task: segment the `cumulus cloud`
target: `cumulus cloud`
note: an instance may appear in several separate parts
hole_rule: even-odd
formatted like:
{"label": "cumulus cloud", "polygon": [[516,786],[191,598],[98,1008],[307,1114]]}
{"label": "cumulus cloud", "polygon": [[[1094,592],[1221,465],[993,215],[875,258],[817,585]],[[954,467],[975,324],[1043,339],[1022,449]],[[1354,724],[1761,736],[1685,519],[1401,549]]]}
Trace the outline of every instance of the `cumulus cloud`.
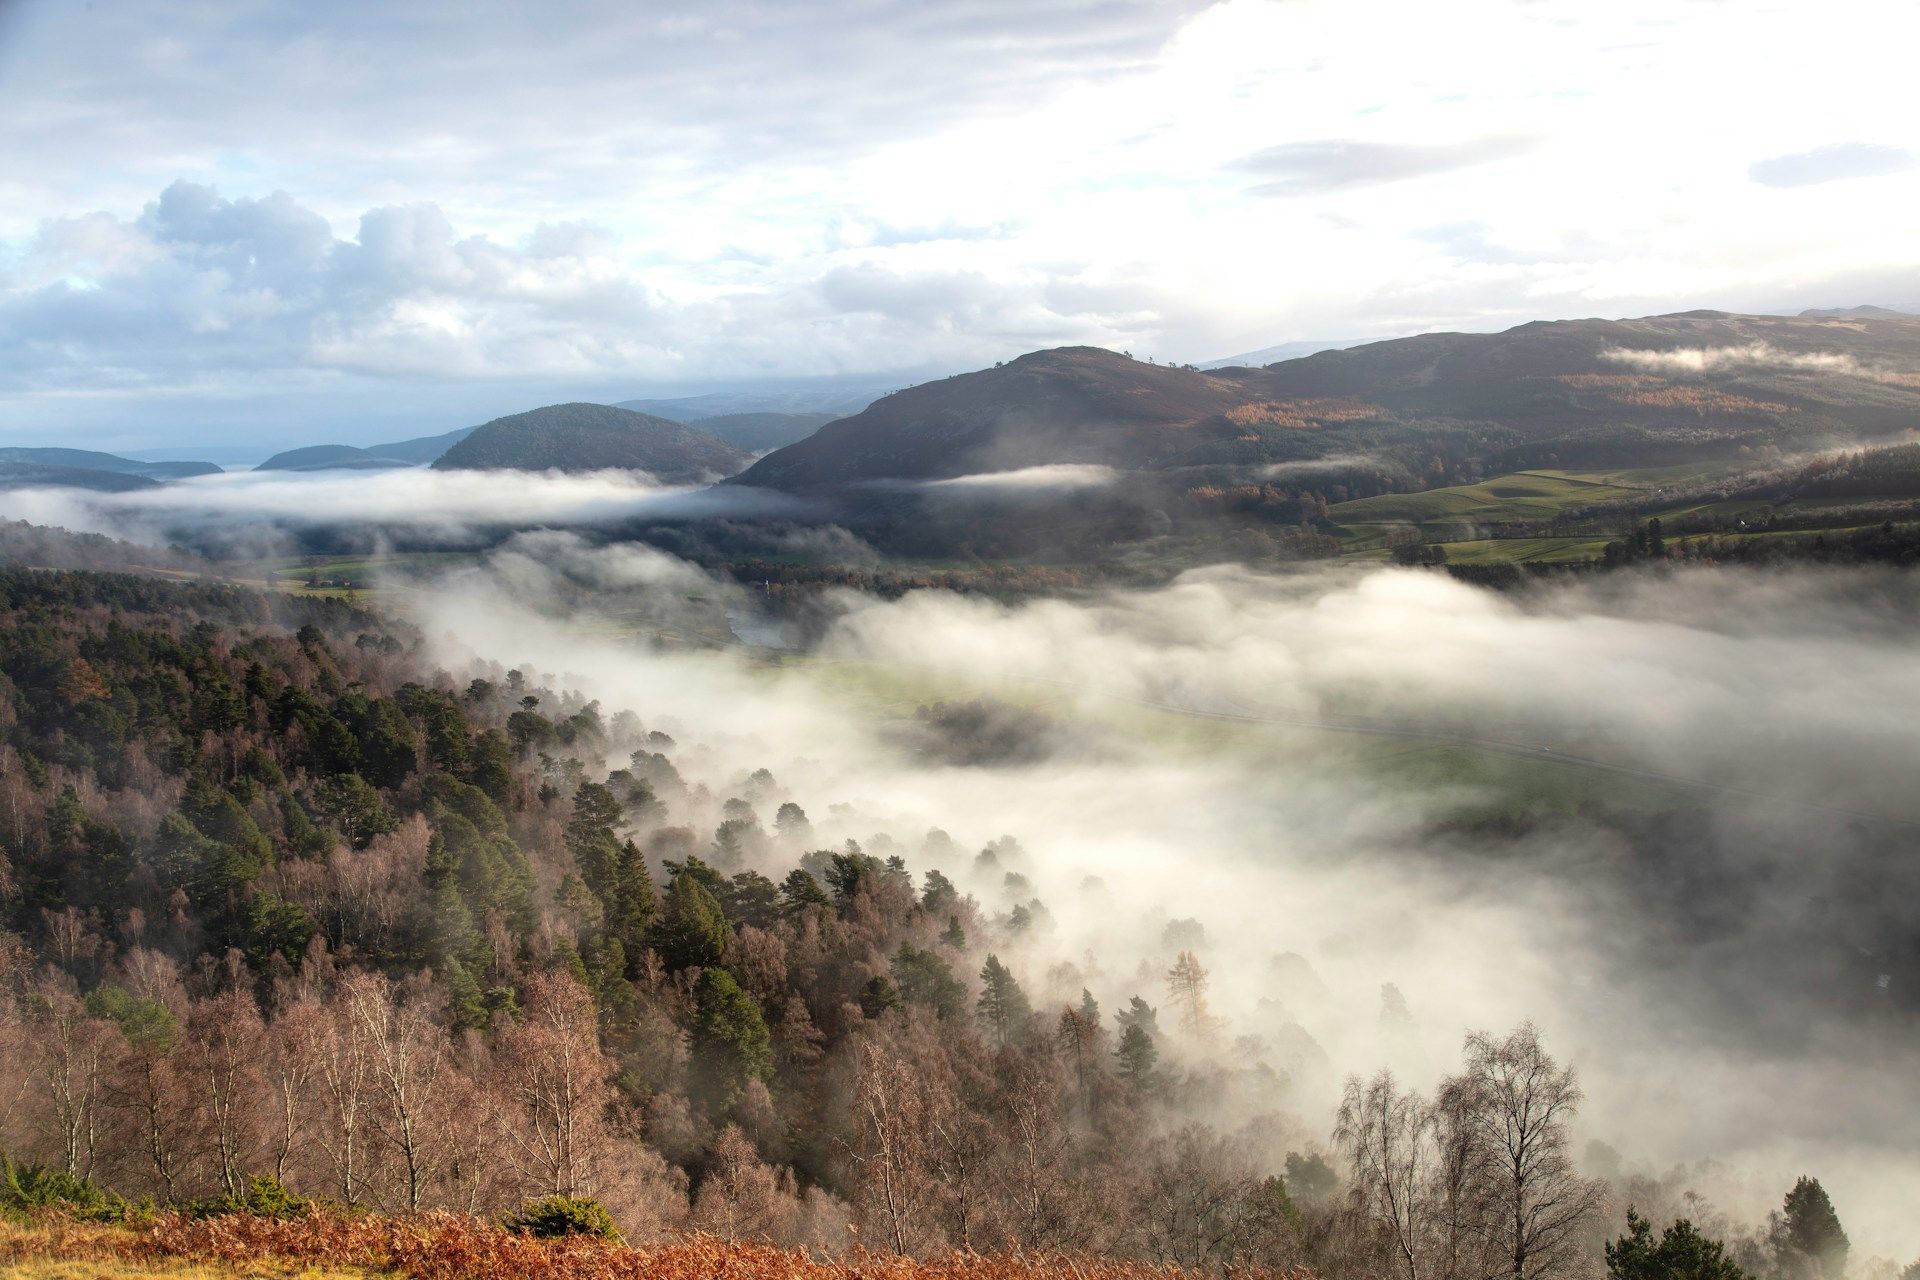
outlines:
{"label": "cumulus cloud", "polygon": [[1854,142],[1823,146],[1809,151],[1778,156],[1754,162],[1749,168],[1749,175],[1754,182],[1773,187],[1795,187],[1902,172],[1915,167],[1915,154],[1903,148],[1867,143]]}
{"label": "cumulus cloud", "polygon": [[1284,143],[1241,158],[1234,167],[1262,179],[1250,192],[1260,196],[1298,197],[1379,185],[1480,166],[1520,155],[1540,145],[1539,139],[1526,135],[1499,135],[1441,144],[1390,144],[1347,139],[1332,139]]}
{"label": "cumulus cloud", "polygon": [[1655,373],[1702,373],[1752,367],[1839,373],[1860,373],[1858,361],[1845,354],[1825,352],[1788,352],[1761,341],[1745,345],[1693,348],[1653,349],[1611,348],[1600,353],[1604,360]]}

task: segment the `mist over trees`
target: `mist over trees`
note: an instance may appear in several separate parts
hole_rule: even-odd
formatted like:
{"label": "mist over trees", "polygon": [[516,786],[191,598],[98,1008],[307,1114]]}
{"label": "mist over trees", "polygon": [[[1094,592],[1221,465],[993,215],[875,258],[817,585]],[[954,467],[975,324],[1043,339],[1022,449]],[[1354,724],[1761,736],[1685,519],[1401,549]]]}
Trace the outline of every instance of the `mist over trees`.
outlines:
{"label": "mist over trees", "polygon": [[[613,713],[518,670],[450,675],[427,664],[418,636],[343,605],[269,603],[243,593],[118,576],[4,569],[0,580],[0,1147],[13,1160],[165,1203],[239,1203],[265,1185],[399,1213],[438,1208],[497,1217],[541,1197],[594,1198],[634,1238],[687,1229],[829,1250],[1094,1252],[1211,1271],[1251,1265],[1408,1280],[1533,1280],[1592,1275],[1835,1280],[1849,1267],[1848,1238],[1819,1183],[1803,1178],[1768,1225],[1653,1219],[1668,1203],[1582,1173],[1574,1156],[1580,1085],[1530,1026],[1467,1037],[1458,1067],[1425,1096],[1385,1073],[1349,1082],[1336,1118],[1288,1113],[1289,1083],[1210,1006],[1204,928],[1177,921],[1123,1003],[1105,1009],[1075,966],[1033,967],[1048,908],[1024,890],[1026,852],[1010,837],[974,854],[938,832],[820,847],[810,818],[765,768],[712,785],[639,707]],[[984,885],[1014,896],[998,914],[975,895]]]}

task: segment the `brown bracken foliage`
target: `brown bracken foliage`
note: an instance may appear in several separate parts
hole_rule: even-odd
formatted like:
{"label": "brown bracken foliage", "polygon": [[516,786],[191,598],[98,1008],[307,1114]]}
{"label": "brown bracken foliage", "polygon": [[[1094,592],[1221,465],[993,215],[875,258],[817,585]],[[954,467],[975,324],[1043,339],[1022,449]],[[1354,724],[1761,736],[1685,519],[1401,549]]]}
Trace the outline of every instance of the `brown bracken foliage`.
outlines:
{"label": "brown bracken foliage", "polygon": [[[587,1237],[538,1239],[464,1216],[440,1213],[405,1216],[351,1216],[316,1212],[286,1220],[240,1215],[196,1219],[167,1212],[134,1227],[108,1227],[59,1216],[39,1217],[28,1224],[0,1223],[0,1267],[45,1260],[136,1263],[175,1258],[227,1265],[247,1273],[277,1273],[301,1263],[389,1272],[421,1280],[681,1280],[1184,1280],[1190,1273],[1177,1267],[1066,1255],[952,1253],[922,1260],[857,1252],[831,1261],[803,1251],[725,1241],[701,1234],[639,1247]],[[1311,1280],[1309,1272],[1236,1268],[1236,1280]]]}

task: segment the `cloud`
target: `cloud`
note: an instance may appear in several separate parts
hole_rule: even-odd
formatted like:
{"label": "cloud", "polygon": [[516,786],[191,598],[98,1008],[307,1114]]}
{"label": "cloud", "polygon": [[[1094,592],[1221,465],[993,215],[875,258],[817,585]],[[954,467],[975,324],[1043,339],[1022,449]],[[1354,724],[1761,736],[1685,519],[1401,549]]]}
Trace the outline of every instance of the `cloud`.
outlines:
{"label": "cloud", "polygon": [[1002,471],[977,473],[925,482],[927,488],[939,490],[1011,491],[1051,491],[1101,487],[1113,484],[1119,475],[1112,467],[1093,464],[1048,464]]}
{"label": "cloud", "polygon": [[1862,372],[1860,366],[1850,355],[1827,352],[1787,352],[1762,341],[1745,345],[1697,348],[1653,349],[1611,348],[1600,352],[1603,360],[1657,373],[1702,373],[1749,367],[1855,374]]}
{"label": "cloud", "polygon": [[216,531],[226,537],[250,527],[261,530],[337,529],[363,539],[394,531],[419,531],[453,538],[474,531],[542,527],[585,527],[639,520],[671,521],[717,517],[778,515],[791,505],[772,491],[662,486],[640,472],[546,473],[461,471],[408,468],[379,471],[239,472],[200,477],[121,494],[67,489],[9,490],[3,497],[10,518],[157,544]]}
{"label": "cloud", "polygon": [[1772,187],[1796,187],[1903,172],[1915,166],[1915,154],[1903,148],[1855,142],[1822,146],[1809,151],[1778,156],[1757,161],[1749,166],[1749,176],[1755,182]]}
{"label": "cloud", "polygon": [[1481,166],[1521,155],[1540,145],[1540,139],[1527,135],[1498,135],[1445,144],[1385,144],[1346,139],[1332,139],[1286,143],[1245,156],[1234,164],[1236,169],[1264,180],[1249,189],[1252,194],[1273,197],[1299,197],[1374,186]]}

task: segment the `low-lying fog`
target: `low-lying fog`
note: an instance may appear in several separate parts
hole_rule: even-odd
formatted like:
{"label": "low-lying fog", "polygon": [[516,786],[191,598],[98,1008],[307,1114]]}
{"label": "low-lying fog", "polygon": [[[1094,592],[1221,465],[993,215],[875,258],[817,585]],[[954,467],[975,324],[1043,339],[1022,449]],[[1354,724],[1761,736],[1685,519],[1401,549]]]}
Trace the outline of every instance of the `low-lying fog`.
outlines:
{"label": "low-lying fog", "polygon": [[264,546],[273,543],[273,531],[321,526],[366,527],[459,536],[475,528],[586,527],[630,519],[766,514],[779,510],[781,497],[768,491],[661,485],[642,472],[619,470],[579,473],[501,472],[396,468],[380,470],[246,471],[199,477],[118,493],[62,488],[26,488],[0,493],[0,508],[9,518],[152,543],[230,534]]}
{"label": "low-lying fog", "polygon": [[[753,598],[665,554],[547,534],[524,537],[477,568],[403,594],[448,670],[518,665],[675,736],[681,770],[725,799],[761,766],[811,815],[821,846],[850,838],[955,876],[995,915],[1037,896],[1052,922],[1030,934],[1016,968],[1036,996],[1073,997],[1086,984],[1109,1011],[1135,993],[1161,1005],[1172,951],[1201,924],[1214,1012],[1228,1021],[1212,1052],[1284,1070],[1297,1139],[1325,1140],[1340,1076],[1391,1064],[1424,1085],[1455,1061],[1462,1032],[1537,1019],[1552,1050],[1579,1065],[1589,1094],[1583,1131],[1652,1170],[1710,1159],[1725,1167],[1693,1178],[1723,1208],[1755,1221],[1802,1172],[1824,1180],[1862,1252],[1912,1253],[1912,1206],[1920,1201],[1920,1109],[1913,1104],[1915,953],[1920,601],[1908,576],[1703,571],[1606,577],[1503,597],[1421,571],[1195,571],[1164,588],[1008,605],[923,591],[892,602],[844,594],[820,642],[776,664],[745,649],[669,651],[568,614],[562,581],[651,596],[665,609],[694,597],[752,611]],[[1007,708],[1023,748],[995,763],[946,764],[900,731],[918,704],[991,695]],[[1008,834],[1026,850],[968,882],[977,850]],[[1385,983],[1403,993],[1412,1023],[1382,1008]],[[951,834],[954,849],[925,852],[933,828]],[[1009,893],[1006,871],[1025,873],[1033,888]]]}

